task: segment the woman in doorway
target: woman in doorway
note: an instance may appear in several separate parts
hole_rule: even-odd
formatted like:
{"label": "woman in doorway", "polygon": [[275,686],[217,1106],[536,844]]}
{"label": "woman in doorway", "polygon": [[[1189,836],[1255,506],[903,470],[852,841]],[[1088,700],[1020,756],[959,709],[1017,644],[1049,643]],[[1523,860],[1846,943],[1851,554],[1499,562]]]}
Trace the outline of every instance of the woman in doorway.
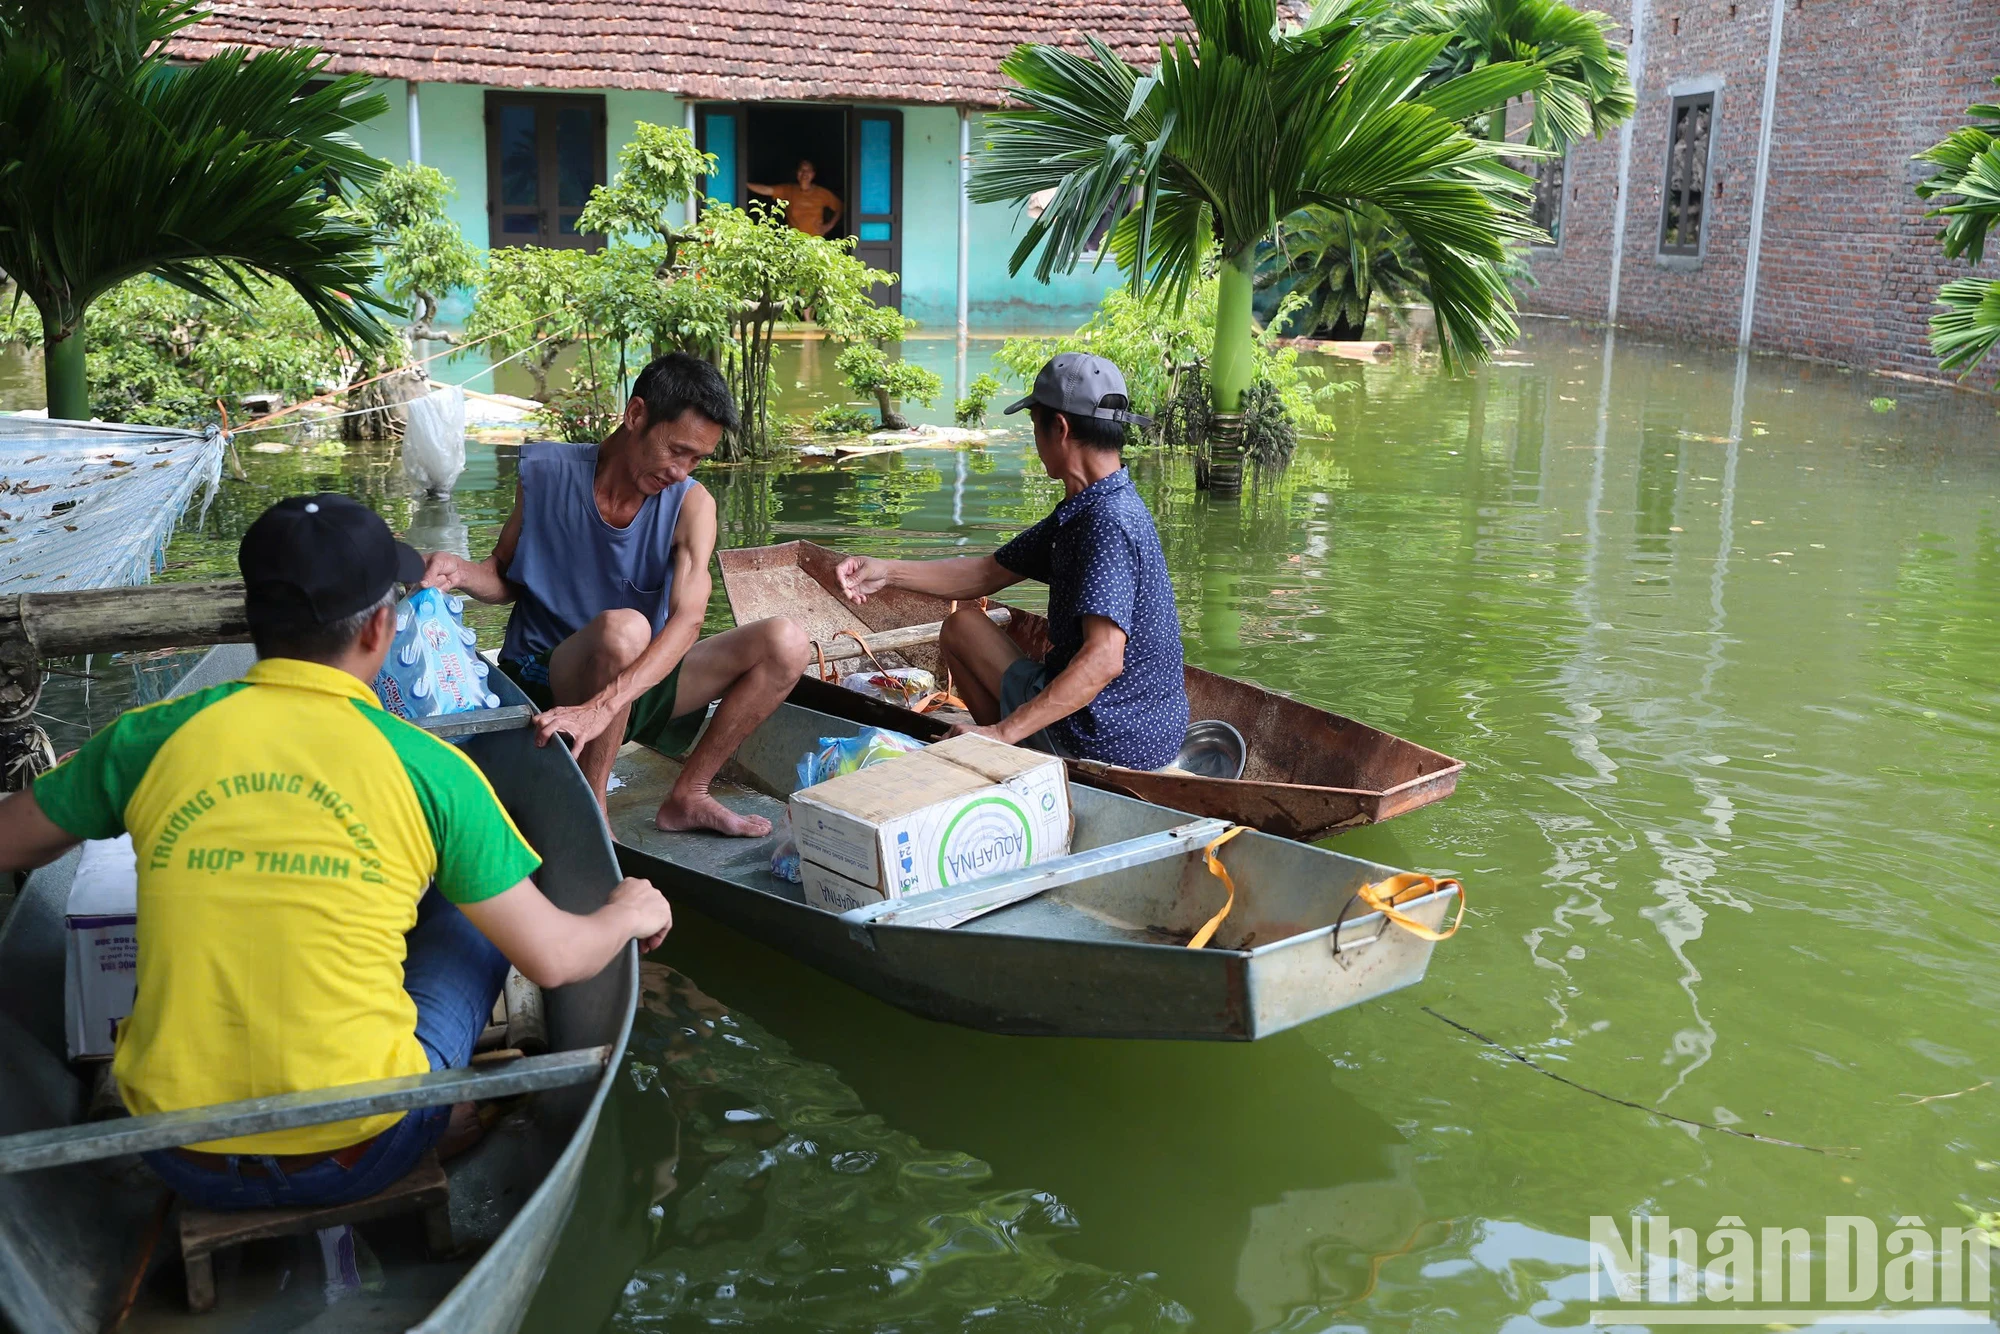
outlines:
{"label": "woman in doorway", "polygon": [[748,183],[747,188],[753,193],[783,201],[786,206],[785,221],[792,227],[812,235],[824,237],[833,231],[842,213],[842,201],[833,192],[815,184],[816,170],[812,160],[801,158],[796,167],[796,184],[766,184]]}

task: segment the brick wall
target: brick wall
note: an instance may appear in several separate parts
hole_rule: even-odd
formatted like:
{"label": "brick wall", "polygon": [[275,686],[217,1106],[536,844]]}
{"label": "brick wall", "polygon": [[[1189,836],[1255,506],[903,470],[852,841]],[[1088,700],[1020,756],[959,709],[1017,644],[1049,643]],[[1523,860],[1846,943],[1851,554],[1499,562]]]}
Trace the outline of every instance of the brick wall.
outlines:
{"label": "brick wall", "polygon": [[[1912,187],[1926,173],[1908,159],[1960,122],[1967,103],[1991,99],[2000,65],[2000,5],[1954,0],[1600,0],[1631,42],[1635,8],[1644,27],[1628,182],[1630,193],[1618,311],[1620,325],[1733,343],[1739,330],[1772,3],[1786,5],[1753,333],[1757,347],[1873,368],[1938,376],[1926,333],[1938,284],[1968,270],[1944,261]],[[1574,147],[1568,164],[1562,242],[1532,261],[1539,287],[1523,295],[1526,309],[1602,320],[1607,308],[1618,163],[1618,135]],[[1658,255],[1671,96],[1696,86],[1717,91],[1702,256],[1694,259]]]}

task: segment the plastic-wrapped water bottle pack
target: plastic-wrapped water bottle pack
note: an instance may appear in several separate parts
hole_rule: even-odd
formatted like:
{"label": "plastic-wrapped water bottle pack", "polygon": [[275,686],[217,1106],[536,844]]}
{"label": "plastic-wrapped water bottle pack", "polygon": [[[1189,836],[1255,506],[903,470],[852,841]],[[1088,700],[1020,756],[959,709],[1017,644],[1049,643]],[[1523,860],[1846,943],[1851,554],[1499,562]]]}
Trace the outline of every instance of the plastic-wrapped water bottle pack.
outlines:
{"label": "plastic-wrapped water bottle pack", "polygon": [[475,632],[462,622],[463,598],[448,597],[434,589],[421,589],[397,605],[395,641],[373,687],[385,708],[404,718],[417,719],[500,706],[500,698],[487,687],[489,666],[478,654]]}

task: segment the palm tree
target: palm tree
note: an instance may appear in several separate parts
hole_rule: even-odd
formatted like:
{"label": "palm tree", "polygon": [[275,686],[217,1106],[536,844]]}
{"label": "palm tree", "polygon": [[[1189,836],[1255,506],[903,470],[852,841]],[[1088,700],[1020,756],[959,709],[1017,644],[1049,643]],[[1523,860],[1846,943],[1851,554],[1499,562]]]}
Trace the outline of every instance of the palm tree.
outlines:
{"label": "palm tree", "polygon": [[[1557,0],[1407,0],[1384,15],[1376,31],[1386,37],[1446,36],[1450,39],[1425,78],[1431,86],[1494,64],[1519,61],[1536,65],[1546,73],[1524,141],[1533,149],[1558,156],[1587,132],[1600,136],[1631,116],[1636,104],[1623,52],[1607,39],[1614,21],[1597,11],[1580,12]],[[1314,207],[1282,220],[1277,236],[1260,249],[1259,286],[1284,285],[1308,298],[1315,323],[1295,325],[1305,332],[1331,327],[1333,337],[1360,337],[1374,291],[1396,302],[1420,299],[1426,279],[1406,239],[1378,209],[1336,210]],[[1488,137],[1501,142],[1507,139],[1507,107],[1501,104],[1482,117]]]}
{"label": "palm tree", "polygon": [[351,346],[380,346],[394,337],[376,313],[395,309],[369,289],[376,272],[375,235],[342,213],[342,192],[373,181],[387,165],[363,152],[346,133],[353,124],[386,112],[386,98],[366,93],[367,79],[354,75],[305,91],[326,64],[315,51],[226,52],[184,69],[167,64],[165,42],[200,17],[199,0],[0,0],[0,266],[41,314],[49,413],[74,419],[88,416],[82,319],[94,298],[129,278],[149,272],[204,298],[225,302],[275,278],[292,286],[329,333]]}
{"label": "palm tree", "polygon": [[1298,296],[1304,303],[1285,326],[1297,334],[1347,339],[1361,339],[1375,293],[1395,304],[1422,300],[1425,279],[1408,238],[1378,209],[1364,204],[1346,208],[1309,207],[1281,221],[1272,240],[1260,246],[1256,286],[1281,298]]}
{"label": "palm tree", "polygon": [[[1558,154],[1588,133],[1599,137],[1634,114],[1637,99],[1627,73],[1626,54],[1607,39],[1615,21],[1599,11],[1579,11],[1558,0],[1405,0],[1383,20],[1380,30],[1385,37],[1445,36],[1449,39],[1430,71],[1429,82],[1443,82],[1483,67],[1508,62],[1531,63],[1544,71],[1547,79],[1537,91],[1526,143]],[[1503,103],[1488,114],[1488,137],[1503,141],[1507,136],[1507,109]]]}
{"label": "palm tree", "polygon": [[1213,246],[1220,286],[1210,379],[1218,420],[1212,435],[1211,481],[1219,491],[1240,487],[1241,397],[1254,375],[1251,307],[1257,246],[1282,218],[1310,205],[1379,207],[1407,234],[1430,276],[1442,352],[1451,365],[1484,357],[1486,340],[1514,337],[1511,294],[1497,271],[1508,241],[1536,235],[1527,215],[1530,183],[1499,160],[1500,147],[1468,136],[1457,122],[1543,85],[1545,75],[1535,66],[1505,62],[1423,88],[1448,36],[1377,41],[1369,29],[1382,13],[1382,0],[1322,0],[1303,28],[1280,29],[1273,0],[1184,0],[1195,35],[1163,46],[1158,67],[1142,72],[1093,37],[1088,56],[1045,45],[1021,45],[1002,63],[1021,109],[996,112],[972,173],[972,197],[994,203],[1054,192],[1010,259],[1016,272],[1039,250],[1038,279],[1073,268],[1105,213],[1134,192],[1139,201],[1110,234],[1111,250],[1142,290],[1149,281],[1176,302],[1184,300]]}
{"label": "palm tree", "polygon": [[[1928,215],[1946,219],[1938,235],[1947,259],[1963,258],[1976,267],[1983,259],[1987,233],[2000,219],[2000,104],[1975,104],[1966,110],[1974,123],[1954,130],[1947,138],[1917,156],[1938,169],[1915,189],[1924,200],[1943,200]],[[1971,373],[2000,342],[2000,279],[1960,278],[1943,284],[1936,299],[1945,308],[1930,321],[1932,347],[1944,369]]]}

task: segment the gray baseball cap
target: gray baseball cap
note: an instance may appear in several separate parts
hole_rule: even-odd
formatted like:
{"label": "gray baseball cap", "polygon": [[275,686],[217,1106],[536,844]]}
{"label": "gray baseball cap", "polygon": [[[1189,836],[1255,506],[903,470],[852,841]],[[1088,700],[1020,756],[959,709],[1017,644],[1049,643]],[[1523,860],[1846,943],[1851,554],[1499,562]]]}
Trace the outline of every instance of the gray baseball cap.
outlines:
{"label": "gray baseball cap", "polygon": [[1114,363],[1103,357],[1081,353],[1062,353],[1049,360],[1040,370],[1029,394],[1003,410],[1009,415],[1036,404],[1081,417],[1096,418],[1141,426],[1150,425],[1150,417],[1129,411],[1129,397],[1123,375]]}

